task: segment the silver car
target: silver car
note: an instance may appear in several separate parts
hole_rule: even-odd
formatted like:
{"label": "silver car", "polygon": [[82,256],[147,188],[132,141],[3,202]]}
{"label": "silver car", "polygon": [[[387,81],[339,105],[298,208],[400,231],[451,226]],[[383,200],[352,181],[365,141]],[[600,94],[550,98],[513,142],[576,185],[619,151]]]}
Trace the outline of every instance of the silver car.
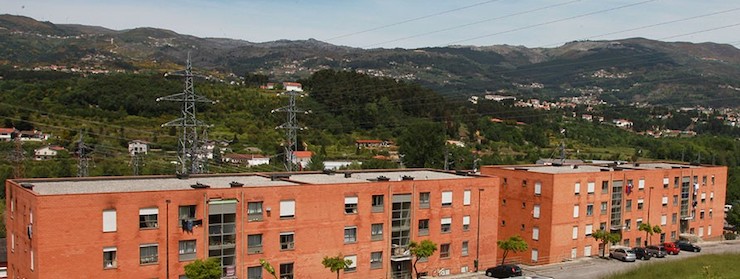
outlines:
{"label": "silver car", "polygon": [[627,262],[632,262],[636,261],[636,255],[631,249],[617,248],[610,252],[610,257],[613,258],[621,260]]}

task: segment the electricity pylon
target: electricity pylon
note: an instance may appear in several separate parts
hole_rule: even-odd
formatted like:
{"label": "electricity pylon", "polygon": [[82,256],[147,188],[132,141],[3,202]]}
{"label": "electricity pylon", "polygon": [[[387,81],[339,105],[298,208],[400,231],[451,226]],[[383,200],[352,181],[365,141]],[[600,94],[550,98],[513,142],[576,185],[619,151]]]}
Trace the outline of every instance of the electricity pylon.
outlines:
{"label": "electricity pylon", "polygon": [[185,88],[182,93],[178,93],[163,97],[157,98],[156,101],[172,101],[181,102],[181,117],[168,122],[161,126],[170,126],[179,127],[178,152],[178,162],[180,167],[177,173],[179,176],[186,177],[192,173],[201,173],[203,169],[203,158],[199,157],[200,144],[198,140],[198,127],[207,127],[208,125],[196,118],[196,103],[209,103],[213,104],[217,103],[203,96],[195,94],[193,83],[193,77],[190,54],[188,51],[186,69],[182,72],[172,73],[172,75],[185,76]]}
{"label": "electricity pylon", "polygon": [[287,95],[289,98],[289,104],[280,108],[272,110],[271,112],[287,112],[286,122],[281,125],[276,127],[276,129],[285,129],[286,143],[285,141],[284,147],[285,165],[286,171],[290,172],[294,170],[294,165],[296,162],[294,153],[297,149],[297,131],[307,129],[304,127],[299,127],[297,121],[296,113],[303,113],[307,114],[311,112],[303,110],[296,107],[296,97],[298,96],[302,97],[305,96],[295,91],[288,91],[277,95]]}

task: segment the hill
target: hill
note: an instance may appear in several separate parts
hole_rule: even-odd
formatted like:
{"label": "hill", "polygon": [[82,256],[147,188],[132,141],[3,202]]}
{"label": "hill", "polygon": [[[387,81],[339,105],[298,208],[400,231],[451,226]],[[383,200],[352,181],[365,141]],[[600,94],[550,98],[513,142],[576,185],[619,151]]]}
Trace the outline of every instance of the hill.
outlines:
{"label": "hill", "polygon": [[524,97],[553,98],[568,96],[593,95],[614,104],[642,103],[681,106],[704,105],[719,107],[737,107],[740,103],[736,89],[740,84],[740,50],[730,45],[703,43],[664,42],[638,38],[610,41],[577,41],[553,48],[530,48],[504,45],[488,46],[455,46],[413,49],[362,49],[334,45],[312,39],[299,41],[282,40],[260,43],[222,38],[201,38],[156,28],[139,28],[127,30],[110,30],[101,27],[40,22],[27,17],[0,14],[0,63],[28,68],[51,65],[101,72],[114,71],[169,70],[182,66],[189,51],[194,58],[194,64],[215,74],[243,76],[248,73],[268,74],[274,81],[302,79],[321,69],[346,69],[375,76],[415,82],[446,95],[463,98],[493,92]]}

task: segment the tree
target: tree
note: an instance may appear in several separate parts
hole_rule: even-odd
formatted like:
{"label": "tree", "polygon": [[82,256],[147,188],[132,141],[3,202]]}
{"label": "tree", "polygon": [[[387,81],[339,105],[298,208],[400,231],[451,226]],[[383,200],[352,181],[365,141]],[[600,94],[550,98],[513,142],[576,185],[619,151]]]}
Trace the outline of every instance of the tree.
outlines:
{"label": "tree", "polygon": [[266,271],[273,276],[273,278],[277,279],[277,276],[274,268],[270,263],[263,259],[259,259],[260,264],[265,271]]}
{"label": "tree", "polygon": [[498,240],[497,243],[498,247],[504,251],[502,260],[501,264],[504,264],[507,254],[511,251],[516,253],[519,252],[523,252],[528,249],[528,245],[524,239],[518,235],[515,235],[505,240]]}
{"label": "tree", "polygon": [[413,264],[414,271],[416,275],[416,278],[419,278],[420,276],[416,266],[419,260],[423,258],[427,258],[433,255],[436,250],[438,249],[436,244],[430,240],[423,240],[419,243],[412,241],[409,245],[409,251],[411,255],[415,258]]}
{"label": "tree", "polygon": [[185,274],[187,278],[194,279],[217,279],[221,278],[222,273],[222,269],[218,258],[210,258],[205,261],[198,259],[191,263],[185,266]]}
{"label": "tree", "polygon": [[420,167],[441,168],[444,164],[444,156],[445,136],[442,124],[421,120],[414,123],[410,124],[403,134],[398,139],[399,149],[399,153],[404,154],[404,164],[409,167]]}
{"label": "tree", "polygon": [[353,262],[351,260],[347,259],[345,259],[341,254],[334,257],[330,257],[326,256],[323,258],[322,263],[324,267],[330,269],[331,272],[336,272],[337,278],[338,279],[340,275],[340,271],[345,269],[349,267]]}
{"label": "tree", "polygon": [[606,247],[607,243],[614,243],[620,240],[621,240],[621,235],[616,233],[611,233],[607,231],[603,230],[597,230],[591,235],[596,239],[602,241],[602,246],[603,244],[604,248],[602,251],[602,257],[605,257],[605,253],[607,249]]}
{"label": "tree", "polygon": [[325,160],[325,156],[320,153],[314,153],[311,158],[309,163],[308,163],[306,168],[309,170],[320,171],[324,170],[325,166],[324,162]]}
{"label": "tree", "polygon": [[646,233],[646,238],[645,243],[647,243],[646,246],[650,244],[650,236],[651,236],[656,233],[661,233],[662,231],[661,227],[657,225],[652,227],[650,223],[641,223],[638,228],[638,231],[645,231]]}
{"label": "tree", "polygon": [[729,225],[734,226],[734,227],[737,232],[737,228],[740,227],[740,202],[737,202],[732,205],[731,211],[730,209],[726,215],[726,221],[727,221]]}

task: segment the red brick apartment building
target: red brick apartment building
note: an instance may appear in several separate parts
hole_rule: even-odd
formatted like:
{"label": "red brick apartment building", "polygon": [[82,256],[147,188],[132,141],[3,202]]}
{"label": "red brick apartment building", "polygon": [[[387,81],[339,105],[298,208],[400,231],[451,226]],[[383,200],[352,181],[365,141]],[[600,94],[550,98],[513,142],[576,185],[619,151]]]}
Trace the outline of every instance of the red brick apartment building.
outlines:
{"label": "red brick apartment building", "polygon": [[[522,236],[529,244],[529,252],[513,254],[512,260],[530,264],[543,264],[559,262],[580,257],[596,255],[600,252],[599,242],[590,236],[592,232],[601,229],[622,234],[621,246],[643,246],[646,240],[653,244],[676,240],[681,236],[692,236],[704,239],[717,239],[722,236],[723,222],[723,206],[726,194],[727,167],[654,162],[633,164],[532,165],[508,166],[483,166],[482,174],[496,176],[501,178],[498,234],[501,239],[516,235]],[[636,230],[642,222],[660,226],[663,233],[653,235],[646,239],[646,232]]]}
{"label": "red brick apartment building", "polygon": [[259,259],[264,258],[274,266],[280,278],[332,278],[332,273],[321,264],[323,257],[341,254],[354,262],[345,272],[342,278],[409,278],[412,270],[408,242],[430,239],[440,246],[434,256],[419,264],[420,271],[439,274],[473,272],[476,259],[480,259],[481,268],[496,265],[499,178],[421,169],[328,173],[302,173],[206,175],[180,179],[170,176],[128,177],[107,177],[7,180],[8,278],[184,278],[184,266],[195,259],[220,258],[225,278],[269,278],[259,265]]}

